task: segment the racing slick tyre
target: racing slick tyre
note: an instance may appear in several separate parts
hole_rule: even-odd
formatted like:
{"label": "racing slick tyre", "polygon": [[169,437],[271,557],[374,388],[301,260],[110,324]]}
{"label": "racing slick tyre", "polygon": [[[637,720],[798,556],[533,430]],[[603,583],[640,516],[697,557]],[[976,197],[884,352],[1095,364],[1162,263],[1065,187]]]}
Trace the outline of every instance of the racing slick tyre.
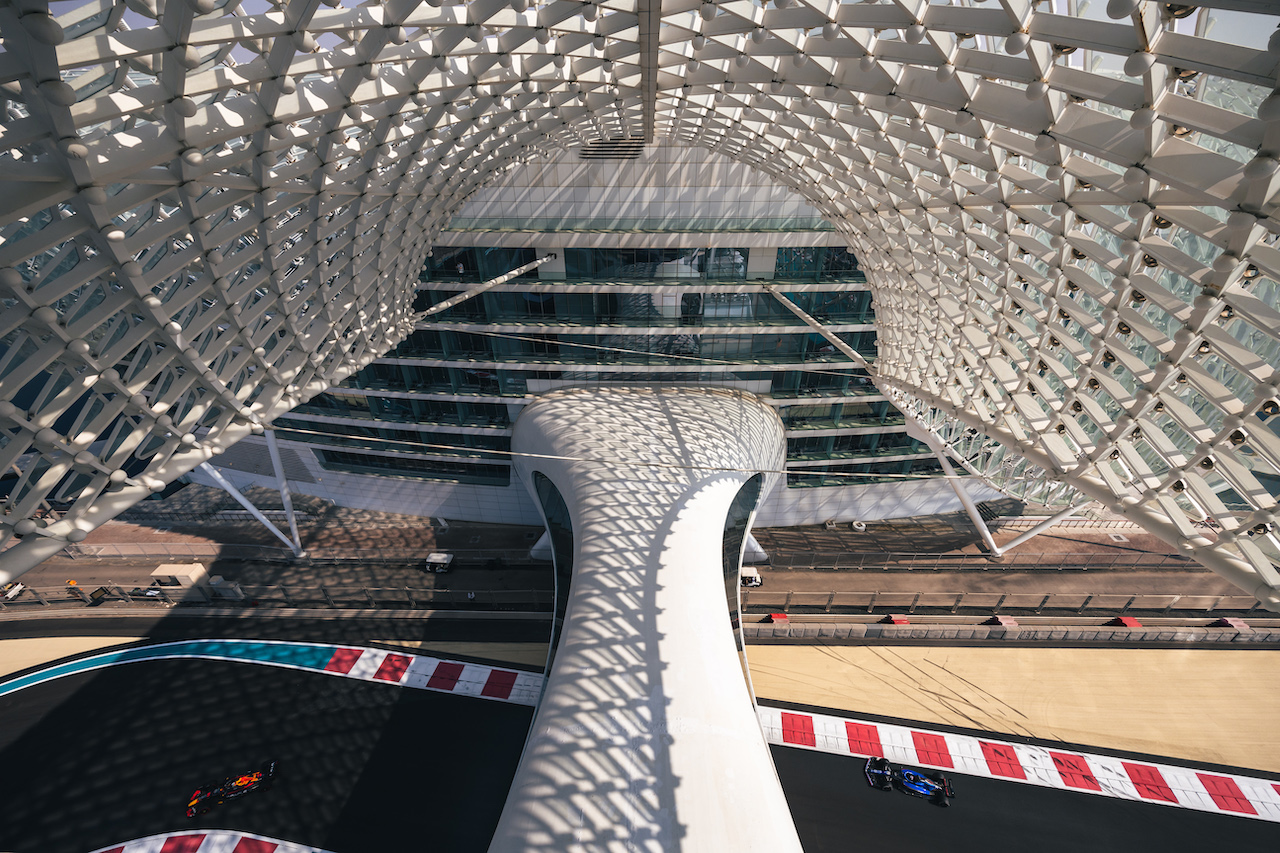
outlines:
{"label": "racing slick tyre", "polygon": [[943,788],[941,796],[944,801],[955,796],[954,792],[945,776],[940,772],[935,771],[924,774],[929,778],[939,784]]}

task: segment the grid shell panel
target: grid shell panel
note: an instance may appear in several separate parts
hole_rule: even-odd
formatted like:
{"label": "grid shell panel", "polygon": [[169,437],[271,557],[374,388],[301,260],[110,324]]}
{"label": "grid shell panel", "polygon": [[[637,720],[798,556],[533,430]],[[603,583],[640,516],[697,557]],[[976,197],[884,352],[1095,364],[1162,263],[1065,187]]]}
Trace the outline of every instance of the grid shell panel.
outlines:
{"label": "grid shell panel", "polygon": [[0,459],[6,475],[0,526],[6,573],[18,572],[387,351],[413,328],[412,297],[422,260],[463,203],[485,184],[549,151],[610,139],[705,147],[753,166],[813,204],[857,252],[874,293],[880,345],[872,376],[895,403],[953,449],[970,470],[1014,495],[1055,507],[1099,499],[1278,608],[1277,494],[1280,490],[1280,231],[1274,200],[1280,176],[1277,18],[1266,3],[1042,2],[679,3],[630,0],[486,3],[229,0],[91,0],[78,4],[13,3],[0,10],[4,46],[0,218]]}

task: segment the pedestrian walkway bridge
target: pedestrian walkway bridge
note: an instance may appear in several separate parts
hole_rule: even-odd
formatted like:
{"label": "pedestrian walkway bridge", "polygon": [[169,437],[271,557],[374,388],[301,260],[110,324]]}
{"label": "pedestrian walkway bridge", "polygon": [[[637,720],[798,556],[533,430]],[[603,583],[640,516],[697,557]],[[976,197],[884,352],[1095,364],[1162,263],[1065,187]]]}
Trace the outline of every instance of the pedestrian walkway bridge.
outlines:
{"label": "pedestrian walkway bridge", "polygon": [[756,714],[740,653],[737,573],[743,541],[757,500],[775,481],[784,459],[783,427],[773,411],[750,394],[716,389],[569,389],[542,397],[522,412],[512,437],[518,471],[540,505],[552,538],[557,578],[557,608],[548,678],[526,747],[490,849],[495,853],[559,850],[728,851],[800,851],[800,845]]}

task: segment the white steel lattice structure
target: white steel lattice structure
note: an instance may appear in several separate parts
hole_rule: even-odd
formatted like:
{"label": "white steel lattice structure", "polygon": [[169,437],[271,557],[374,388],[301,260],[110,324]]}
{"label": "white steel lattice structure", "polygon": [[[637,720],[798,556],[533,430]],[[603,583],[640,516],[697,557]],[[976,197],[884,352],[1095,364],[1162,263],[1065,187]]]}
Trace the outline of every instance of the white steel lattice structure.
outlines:
{"label": "white steel lattice structure", "polygon": [[[409,332],[416,271],[441,231],[473,190],[543,150],[603,139],[659,140],[717,150],[769,173],[820,209],[859,255],[873,288],[881,330],[876,382],[984,475],[1061,481],[1041,496],[1086,494],[1129,516],[1278,608],[1277,494],[1280,490],[1280,217],[1280,104],[1275,4],[1264,0],[1217,0],[1192,5],[1098,0],[891,2],[576,0],[346,2],[342,0],[89,0],[80,4],[14,0],[0,9],[4,193],[0,200],[0,463],[17,476],[3,501],[4,571],[20,571],[384,352]],[[71,503],[55,524],[36,518],[50,497]]]}

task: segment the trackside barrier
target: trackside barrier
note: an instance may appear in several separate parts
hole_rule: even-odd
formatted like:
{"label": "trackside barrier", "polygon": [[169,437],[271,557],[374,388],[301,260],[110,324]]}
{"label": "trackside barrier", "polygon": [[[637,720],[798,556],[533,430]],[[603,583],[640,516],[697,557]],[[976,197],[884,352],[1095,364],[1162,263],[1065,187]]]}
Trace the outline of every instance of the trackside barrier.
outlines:
{"label": "trackside barrier", "polygon": [[[1090,529],[1123,531],[1144,532],[1140,526],[1132,522],[1106,519],[1071,518],[1058,521],[1053,527],[1058,528]],[[1028,529],[1042,523],[1045,517],[1025,516],[1001,516],[988,522],[988,526],[993,529]]]}
{"label": "trackside barrier", "polygon": [[187,589],[167,587],[126,588],[110,582],[89,592],[77,586],[39,589],[27,586],[13,599],[0,602],[0,611],[53,608],[61,609],[95,607],[110,601],[154,606],[331,609],[373,609],[406,610],[419,609],[502,610],[536,612],[551,611],[554,593],[546,590],[506,590],[344,586],[336,585],[303,586],[299,585],[239,585],[243,598],[222,597],[217,587],[194,587]]}
{"label": "trackside barrier", "polygon": [[846,591],[810,592],[743,589],[742,604],[744,611],[754,613],[863,613],[867,614],[912,613],[942,614],[1081,615],[1170,614],[1250,614],[1261,606],[1252,595],[1125,594],[959,592],[850,592]]}
{"label": "trackside barrier", "polygon": [[1194,563],[1183,555],[1134,552],[1087,554],[1014,552],[997,559],[981,554],[903,554],[879,552],[790,552],[776,549],[771,554],[770,565],[774,568],[829,570],[933,571],[1043,571],[1127,569],[1184,569]]}
{"label": "trackside barrier", "polygon": [[[1260,606],[1253,596],[1231,595],[948,592],[813,592],[742,589],[744,613],[803,613],[965,615],[1118,616],[1122,615],[1241,616],[1257,612]],[[182,589],[175,587],[130,588],[110,582],[90,591],[80,587],[40,588],[25,586],[13,599],[0,599],[0,611],[25,608],[95,607],[109,601],[160,606],[197,606],[328,609],[474,609],[546,612],[553,606],[552,590],[455,589],[337,585],[239,585],[243,598],[224,597],[216,587]]]}
{"label": "trackside barrier", "polygon": [[[829,570],[937,571],[1044,571],[1125,569],[1185,569],[1194,562],[1182,555],[1129,552],[1094,554],[1036,553],[1017,552],[995,559],[979,554],[893,554],[882,552],[790,552],[783,549],[774,552],[769,564],[774,568]],[[254,544],[203,543],[81,544],[68,546],[61,555],[73,559],[119,559],[269,561],[312,563],[363,561],[411,563],[422,560],[421,548],[350,549],[310,547],[305,558],[295,558],[288,549]],[[494,561],[511,564],[530,562],[527,549],[480,550],[450,549],[459,564],[474,563],[482,565]]]}
{"label": "trackside barrier", "polygon": [[[306,557],[297,558],[288,549],[254,544],[227,544],[211,542],[193,543],[91,544],[70,545],[59,554],[71,559],[199,560],[217,560],[255,562],[285,562],[307,564],[342,563],[354,561],[367,562],[417,564],[425,556],[423,548],[344,549],[340,548],[308,547]],[[449,549],[455,556],[455,564],[522,563],[530,562],[527,549]]]}

